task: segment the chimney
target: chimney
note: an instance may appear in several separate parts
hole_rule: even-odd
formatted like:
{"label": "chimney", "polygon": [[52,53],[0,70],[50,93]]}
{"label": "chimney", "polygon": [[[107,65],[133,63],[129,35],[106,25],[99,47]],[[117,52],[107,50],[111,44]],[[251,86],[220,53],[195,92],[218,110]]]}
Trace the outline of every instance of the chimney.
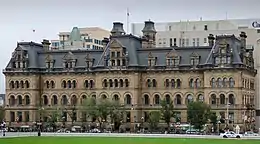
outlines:
{"label": "chimney", "polygon": [[104,37],[102,41],[103,48],[104,50],[109,42],[109,39],[105,37]]}
{"label": "chimney", "polygon": [[240,34],[241,48],[244,49],[246,48],[246,40],[247,36],[245,32],[241,32]]}
{"label": "chimney", "polygon": [[43,39],[42,44],[45,51],[48,51],[49,49],[49,47],[51,43],[50,44],[49,40],[45,39]]}
{"label": "chimney", "polygon": [[[142,31],[143,33],[151,32],[156,33],[155,26],[154,27],[154,22],[153,22],[149,20],[150,21],[145,21],[145,25]],[[144,35],[145,35],[146,34],[144,34]]]}
{"label": "chimney", "polygon": [[114,22],[113,25],[113,29],[111,31],[112,36],[118,36],[126,34],[125,33],[124,29],[123,28],[123,23],[119,22]]}
{"label": "chimney", "polygon": [[215,38],[213,34],[209,34],[208,39],[209,46],[211,46],[211,48],[214,44],[214,42]]}

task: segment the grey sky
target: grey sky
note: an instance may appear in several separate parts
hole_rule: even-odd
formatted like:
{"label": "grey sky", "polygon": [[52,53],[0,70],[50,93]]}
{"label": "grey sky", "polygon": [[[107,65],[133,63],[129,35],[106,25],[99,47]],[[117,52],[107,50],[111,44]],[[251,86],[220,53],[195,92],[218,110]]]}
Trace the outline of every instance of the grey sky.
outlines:
{"label": "grey sky", "polygon": [[[200,16],[204,20],[221,19],[225,19],[227,14],[228,18],[260,18],[259,13],[260,0],[128,0],[92,0],[44,0],[40,1],[36,0],[2,0],[0,6],[0,24],[1,40],[0,66],[3,70],[7,64],[16,45],[17,41],[35,41],[40,42],[43,38],[52,39],[57,39],[57,35],[59,31],[70,31],[73,26],[83,27],[92,26],[99,26],[110,30],[112,26],[112,21],[117,21],[126,22],[126,9],[129,8],[130,16],[130,22],[141,22],[150,19],[156,22],[190,20],[199,20]],[[0,93],[5,93],[5,86],[4,75],[0,74]],[[31,31],[35,29],[35,34]]]}

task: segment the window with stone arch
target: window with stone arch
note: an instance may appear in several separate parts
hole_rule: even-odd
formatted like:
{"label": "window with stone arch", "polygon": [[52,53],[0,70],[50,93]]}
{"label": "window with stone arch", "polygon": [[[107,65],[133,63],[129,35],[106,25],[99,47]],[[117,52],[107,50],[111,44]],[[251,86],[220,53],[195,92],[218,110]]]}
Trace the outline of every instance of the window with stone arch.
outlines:
{"label": "window with stone arch", "polygon": [[180,94],[177,94],[175,97],[175,104],[177,105],[181,105],[182,103],[182,98]]}
{"label": "window with stone arch", "polygon": [[155,94],[154,99],[154,103],[155,105],[159,105],[160,103],[160,96],[157,94]]}
{"label": "window with stone arch", "polygon": [[127,105],[131,105],[132,104],[132,100],[130,95],[128,93],[125,97],[125,104]]}
{"label": "window with stone arch", "polygon": [[150,103],[150,98],[148,94],[145,94],[143,98],[144,101],[143,102],[144,105],[149,105]]}
{"label": "window with stone arch", "polygon": [[192,101],[193,103],[193,98],[192,94],[188,94],[186,100],[187,100],[187,104],[191,103]]}

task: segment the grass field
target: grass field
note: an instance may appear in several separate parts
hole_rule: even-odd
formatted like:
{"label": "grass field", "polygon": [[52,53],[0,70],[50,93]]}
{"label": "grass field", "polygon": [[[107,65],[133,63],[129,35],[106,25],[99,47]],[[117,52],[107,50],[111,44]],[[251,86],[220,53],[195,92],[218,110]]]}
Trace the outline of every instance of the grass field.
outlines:
{"label": "grass field", "polygon": [[185,139],[175,138],[122,138],[102,137],[23,137],[19,138],[8,138],[0,139],[0,144],[260,144],[260,140],[252,140],[232,139],[193,139],[189,138]]}

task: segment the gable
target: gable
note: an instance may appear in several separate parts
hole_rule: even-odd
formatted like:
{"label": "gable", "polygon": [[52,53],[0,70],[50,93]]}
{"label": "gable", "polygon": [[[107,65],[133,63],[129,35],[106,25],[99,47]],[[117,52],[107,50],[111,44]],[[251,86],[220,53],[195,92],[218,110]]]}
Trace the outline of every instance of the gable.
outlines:
{"label": "gable", "polygon": [[192,52],[190,56],[190,57],[195,58],[199,57],[200,55],[198,53],[194,52]]}
{"label": "gable", "polygon": [[71,52],[69,52],[62,58],[65,60],[75,60],[76,58],[74,54],[70,51]]}
{"label": "gable", "polygon": [[174,50],[171,51],[166,54],[167,59],[168,58],[173,58],[177,56],[179,56],[177,52]]}
{"label": "gable", "polygon": [[118,40],[114,39],[113,39],[110,45],[110,48],[113,49],[118,49],[119,47],[119,49],[124,47]]}
{"label": "gable", "polygon": [[46,54],[45,61],[48,62],[49,62],[53,60],[53,59],[52,55],[48,54],[47,56]]}

